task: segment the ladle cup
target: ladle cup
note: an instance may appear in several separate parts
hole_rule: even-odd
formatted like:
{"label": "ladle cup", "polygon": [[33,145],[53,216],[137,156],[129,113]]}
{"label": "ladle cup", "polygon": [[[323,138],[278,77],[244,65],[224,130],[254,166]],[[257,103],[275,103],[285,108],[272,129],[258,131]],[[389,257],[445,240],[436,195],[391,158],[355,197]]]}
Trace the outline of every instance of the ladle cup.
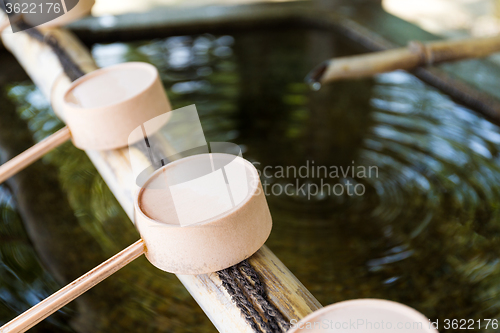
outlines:
{"label": "ladle cup", "polygon": [[298,322],[292,323],[292,327],[287,333],[329,333],[338,332],[375,333],[379,332],[420,333],[439,333],[428,318],[414,309],[402,304],[391,301],[379,299],[358,299],[345,301],[333,304],[320,309],[310,314]]}
{"label": "ladle cup", "polygon": [[203,274],[221,270],[234,265],[249,257],[261,247],[269,236],[272,226],[271,217],[257,171],[251,163],[241,157],[223,153],[210,153],[186,157],[166,165],[156,171],[135,197],[135,223],[148,249],[146,256],[151,263],[162,270],[177,274]]}
{"label": "ladle cup", "polygon": [[130,133],[137,127],[148,120],[171,110],[170,104],[162,85],[156,67],[147,63],[135,62],[128,62],[96,70],[74,81],[64,94],[60,102],[62,114],[67,126],[0,166],[0,184],[12,176],[71,138],[76,147],[85,150],[107,150],[116,149],[128,146]]}

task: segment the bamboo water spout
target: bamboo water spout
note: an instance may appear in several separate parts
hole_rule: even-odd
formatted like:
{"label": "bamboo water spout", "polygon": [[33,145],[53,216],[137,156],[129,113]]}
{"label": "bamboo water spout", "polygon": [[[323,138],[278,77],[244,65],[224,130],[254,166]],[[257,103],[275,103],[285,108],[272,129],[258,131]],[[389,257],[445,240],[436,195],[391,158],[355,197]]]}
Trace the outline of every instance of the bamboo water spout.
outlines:
{"label": "bamboo water spout", "polygon": [[420,66],[429,66],[441,63],[473,58],[479,58],[487,56],[500,51],[500,35],[495,37],[458,40],[441,41],[425,43],[414,41],[409,43],[408,47],[354,56],[334,58],[324,62],[314,69],[307,76],[305,81],[317,89],[323,84],[339,80],[369,77],[379,73],[388,72],[400,69],[406,70],[410,70]]}

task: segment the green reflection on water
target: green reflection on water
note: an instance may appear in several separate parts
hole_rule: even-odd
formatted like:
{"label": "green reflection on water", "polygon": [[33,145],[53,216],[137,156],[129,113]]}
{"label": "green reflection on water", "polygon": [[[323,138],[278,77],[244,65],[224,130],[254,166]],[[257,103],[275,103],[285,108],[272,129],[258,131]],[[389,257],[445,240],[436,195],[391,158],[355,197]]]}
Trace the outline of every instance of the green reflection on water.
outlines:
{"label": "green reflection on water", "polygon": [[[242,145],[245,157],[256,163],[261,171],[266,167],[316,165],[344,167],[353,166],[377,166],[377,176],[324,179],[330,185],[352,183],[364,185],[364,196],[334,195],[315,195],[309,201],[305,195],[269,195],[268,199],[274,222],[273,232],[267,244],[324,305],[347,299],[372,297],[396,300],[414,307],[432,319],[485,319],[499,316],[500,259],[498,210],[500,168],[498,153],[500,129],[402,71],[381,75],[371,80],[340,82],[312,93],[303,82],[303,77],[314,65],[327,58],[355,52],[348,44],[327,33],[293,30],[255,33],[241,33],[231,36],[184,36],[144,42],[94,45],[93,55],[101,66],[127,61],[148,61],[158,67],[174,108],[196,103],[207,141],[230,141]],[[22,293],[43,290],[45,295],[56,289],[55,274],[61,280],[86,270],[137,239],[136,232],[84,153],[67,144],[47,156],[44,161],[57,170],[57,180],[67,201],[64,209],[73,212],[73,228],[58,231],[57,226],[65,223],[57,214],[43,222],[56,226],[50,240],[53,265],[45,270],[27,240],[14,206],[9,206],[9,200],[2,201],[2,236],[10,239],[19,234],[23,242],[1,248],[3,266],[19,275],[15,281],[2,273],[2,287],[17,298],[2,297],[2,305],[28,307],[30,297]],[[69,308],[58,324],[77,319],[76,329],[87,329],[81,322],[92,325],[92,331],[154,331],[197,332],[215,330],[173,275],[159,272],[142,258],[93,289],[83,303]],[[16,84],[7,89],[9,98],[38,140],[61,126],[32,84]],[[269,185],[295,183],[297,179],[290,177],[281,178],[272,173],[261,179]],[[298,179],[301,184],[321,184],[319,178]],[[28,251],[23,262],[14,252],[23,247]],[[17,308],[1,316],[2,322],[21,310]],[[43,288],[29,283],[35,276],[41,281]],[[40,242],[30,233],[33,244]],[[18,231],[9,232],[11,223]],[[42,163],[37,170],[45,170]]]}

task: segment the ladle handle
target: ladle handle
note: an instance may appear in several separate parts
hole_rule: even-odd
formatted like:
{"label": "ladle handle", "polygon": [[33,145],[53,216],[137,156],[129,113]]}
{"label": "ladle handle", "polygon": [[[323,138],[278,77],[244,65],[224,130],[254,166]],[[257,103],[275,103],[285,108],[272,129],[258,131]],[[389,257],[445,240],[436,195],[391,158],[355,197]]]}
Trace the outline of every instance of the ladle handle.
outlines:
{"label": "ladle handle", "polygon": [[0,184],[42,157],[53,149],[59,146],[71,138],[71,134],[69,129],[66,125],[65,127],[25,151],[7,162],[0,166]]}
{"label": "ladle handle", "polygon": [[0,328],[0,333],[24,332],[32,327],[88,290],[143,254],[145,251],[145,246],[143,240],[141,239],[120,252],[74,281],[61,289],[36,305],[32,307]]}

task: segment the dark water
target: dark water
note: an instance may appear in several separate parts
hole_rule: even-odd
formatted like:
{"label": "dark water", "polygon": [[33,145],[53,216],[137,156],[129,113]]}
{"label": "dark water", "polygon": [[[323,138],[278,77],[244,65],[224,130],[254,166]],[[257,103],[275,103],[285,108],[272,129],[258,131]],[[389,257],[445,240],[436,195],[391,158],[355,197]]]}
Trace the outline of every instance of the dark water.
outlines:
{"label": "dark water", "polygon": [[[488,319],[500,317],[500,223],[499,219],[500,129],[404,71],[384,74],[369,80],[340,82],[313,93],[302,81],[313,66],[328,57],[350,54],[357,51],[343,41],[327,33],[296,30],[237,34],[230,36],[188,36],[125,44],[94,45],[92,52],[100,67],[124,61],[149,61],[158,67],[174,108],[196,103],[207,141],[230,141],[242,145],[245,157],[257,164],[269,192],[268,200],[275,225],[267,244],[324,305],[352,298],[385,298],[408,304],[434,319]],[[0,189],[0,323],[6,321],[138,238],[134,229],[84,153],[67,143]],[[39,326],[32,331],[150,332],[214,332],[212,325],[174,276],[155,269],[142,257]],[[38,90],[29,81],[5,85],[0,119],[13,119],[0,125],[0,145],[11,152],[29,145],[31,131],[37,141],[61,126]]]}

